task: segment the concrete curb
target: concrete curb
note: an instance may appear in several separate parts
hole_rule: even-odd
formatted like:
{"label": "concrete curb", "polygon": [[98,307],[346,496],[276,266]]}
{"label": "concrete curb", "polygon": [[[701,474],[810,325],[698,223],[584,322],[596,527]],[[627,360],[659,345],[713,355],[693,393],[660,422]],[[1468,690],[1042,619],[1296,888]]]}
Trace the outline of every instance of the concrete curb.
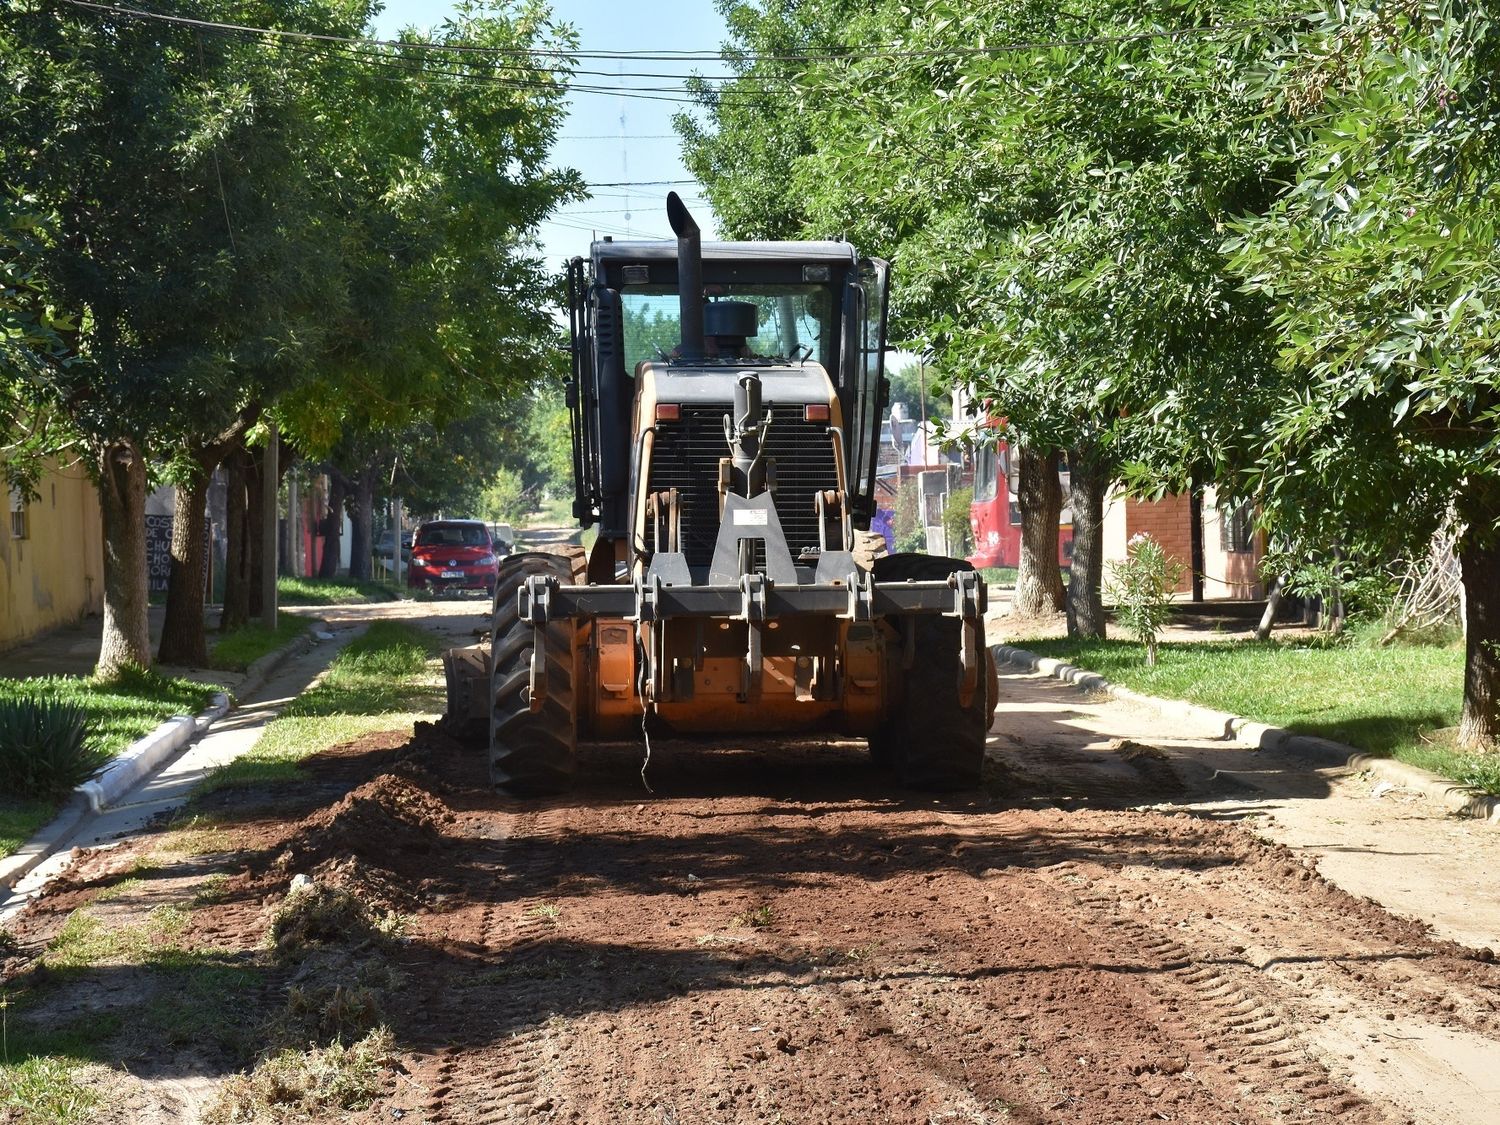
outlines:
{"label": "concrete curb", "polygon": [[49,857],[88,817],[99,814],[163,764],[168,758],[209,729],[243,699],[258,690],[283,661],[306,652],[318,642],[318,629],[327,625],[320,619],[312,618],[306,633],[295,641],[252,662],[235,690],[234,702],[225,692],[214,693],[210,707],[194,716],[172,716],[142,738],[133,743],[112,760],[98,776],[79,785],[55,818],[37,831],[15,853],[0,860],[0,889],[8,890]]}
{"label": "concrete curb", "polygon": [[39,829],[13,854],[0,860],[0,890],[9,891],[26,875],[52,855],[61,843],[66,840],[90,813],[89,800],[81,793],[75,792],[59,811],[56,817]]}
{"label": "concrete curb", "polygon": [[301,637],[284,647],[262,656],[248,666],[242,680],[233,690],[235,705],[259,689],[276,669],[285,661],[308,651],[319,642],[317,635],[320,629],[326,629],[326,624],[321,618],[308,618],[308,628]]}
{"label": "concrete curb", "polygon": [[1360,772],[1368,772],[1400,788],[1416,791],[1454,815],[1481,820],[1500,827],[1500,799],[1426,770],[1386,758],[1376,757],[1339,742],[1291,731],[1191,703],[1148,695],[1111,683],[1099,674],[1009,645],[996,644],[991,647],[997,663],[1007,663],[1046,674],[1080,689],[1139,704],[1165,717],[1201,723],[1221,733],[1217,736],[1250,748],[1280,751],[1305,760],[1314,768],[1345,768]]}

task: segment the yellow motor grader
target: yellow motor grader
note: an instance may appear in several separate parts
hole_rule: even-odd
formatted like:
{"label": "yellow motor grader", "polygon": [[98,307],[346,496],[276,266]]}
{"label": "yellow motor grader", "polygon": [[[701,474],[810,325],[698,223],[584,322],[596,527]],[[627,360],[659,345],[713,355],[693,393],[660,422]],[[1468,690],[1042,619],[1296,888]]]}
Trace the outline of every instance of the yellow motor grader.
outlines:
{"label": "yellow motor grader", "polygon": [[644,726],[680,736],[832,731],[867,738],[872,756],[903,784],[921,788],[963,788],[978,783],[994,697],[993,672],[983,640],[984,583],[966,560],[915,554],[886,554],[884,539],[870,531],[886,386],[883,368],[888,267],[841,242],[702,242],[697,224],[674,192],[667,204],[675,241],[599,241],[568,270],[573,365],[566,393],[572,421],[576,519],[598,533],[588,554],[515,553],[500,563],[489,643],[447,652],[449,726],[488,742],[493,784],[517,797],[558,792],[572,781],[578,741],[635,738]]}

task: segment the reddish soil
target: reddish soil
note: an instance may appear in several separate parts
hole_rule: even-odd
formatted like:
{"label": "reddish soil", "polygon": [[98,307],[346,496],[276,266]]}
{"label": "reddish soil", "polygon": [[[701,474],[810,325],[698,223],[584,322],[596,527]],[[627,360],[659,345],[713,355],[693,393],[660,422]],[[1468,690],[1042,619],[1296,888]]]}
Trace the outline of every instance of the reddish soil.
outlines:
{"label": "reddish soil", "polygon": [[[406,940],[392,958],[407,984],[388,998],[388,1015],[404,1054],[384,1097],[360,1118],[369,1122],[992,1122],[1280,1122],[1335,1116],[1358,1123],[1410,1120],[1407,1110],[1359,1091],[1367,1060],[1332,1049],[1321,1025],[1412,1023],[1500,1048],[1500,970],[1480,953],[1432,940],[1421,927],[1331,887],[1299,859],[1233,825],[1182,814],[1066,809],[994,794],[941,799],[895,795],[855,744],[657,747],[644,789],[637,746],[584,748],[579,790],[562,801],[522,804],[489,794],[483,757],[423,723],[411,741],[381,735],[318,757],[296,807],[243,811],[216,869],[233,871],[227,902],[193,911],[193,934],[219,948],[255,949],[264,939],[267,912],[301,871],[410,916]],[[89,857],[17,927],[32,948],[122,867],[119,852]]]}

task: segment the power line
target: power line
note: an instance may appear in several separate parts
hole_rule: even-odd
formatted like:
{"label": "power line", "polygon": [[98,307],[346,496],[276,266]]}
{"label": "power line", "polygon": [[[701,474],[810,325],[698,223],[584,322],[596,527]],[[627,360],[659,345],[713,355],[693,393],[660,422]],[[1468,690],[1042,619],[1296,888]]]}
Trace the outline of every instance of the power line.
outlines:
{"label": "power line", "polygon": [[[204,20],[89,0],[58,0],[71,6],[132,18],[150,20],[215,31],[245,33],[292,40],[399,49],[417,49],[485,56],[512,57],[680,62],[689,61],[724,62],[723,52],[689,51],[585,51],[556,48],[492,47],[464,44],[351,37]],[[1003,43],[979,47],[900,49],[878,46],[864,50],[746,53],[737,55],[735,62],[784,61],[801,62],[983,57],[1075,46],[1105,45],[1156,39],[1205,38],[1293,24],[1301,17],[1290,16],[1273,19],[1233,21],[1229,23]],[[650,77],[677,77],[672,75],[654,75]]]}
{"label": "power line", "polygon": [[699,182],[694,179],[680,179],[676,180],[604,182],[588,185],[590,187],[645,187],[668,186],[695,185]]}

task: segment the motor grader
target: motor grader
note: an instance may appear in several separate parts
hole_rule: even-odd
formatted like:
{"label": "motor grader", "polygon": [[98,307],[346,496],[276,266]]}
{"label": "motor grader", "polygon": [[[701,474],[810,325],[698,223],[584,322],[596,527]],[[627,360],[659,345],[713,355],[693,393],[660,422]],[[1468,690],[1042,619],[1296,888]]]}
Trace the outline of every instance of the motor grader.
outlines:
{"label": "motor grader", "polygon": [[978,783],[994,696],[993,673],[983,641],[984,582],[966,561],[885,551],[884,539],[870,532],[886,385],[884,363],[888,266],[840,242],[702,242],[697,224],[674,192],[666,207],[676,241],[598,241],[568,268],[572,366],[566,396],[571,415],[576,519],[598,532],[588,552],[514,554],[500,563],[489,643],[447,652],[448,725],[488,743],[493,784],[516,797],[555,793],[571,784],[578,741],[635,739],[644,730],[686,737],[831,732],[866,738],[873,758],[906,786],[960,788]]}

